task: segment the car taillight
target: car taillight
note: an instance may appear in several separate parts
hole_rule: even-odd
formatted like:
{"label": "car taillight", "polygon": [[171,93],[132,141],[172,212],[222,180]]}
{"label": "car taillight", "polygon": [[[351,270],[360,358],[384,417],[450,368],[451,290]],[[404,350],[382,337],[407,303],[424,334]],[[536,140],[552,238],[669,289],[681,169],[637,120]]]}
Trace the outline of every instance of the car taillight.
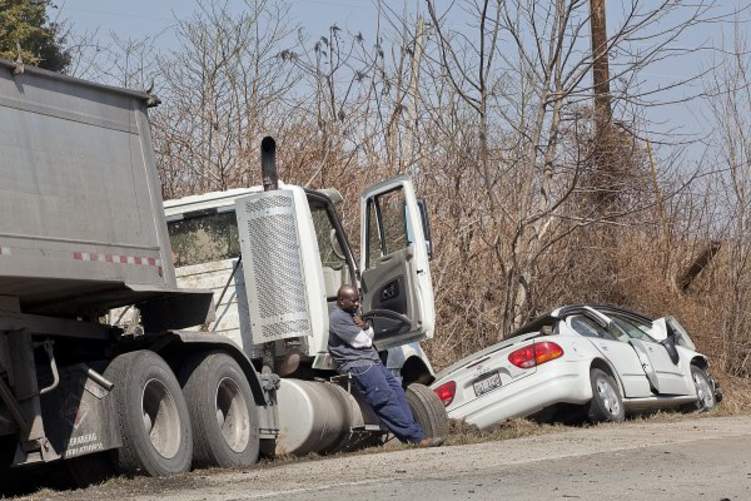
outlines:
{"label": "car taillight", "polygon": [[509,362],[520,368],[530,368],[561,357],[564,353],[562,348],[556,343],[549,341],[534,343],[514,351],[508,355]]}
{"label": "car taillight", "polygon": [[434,392],[443,403],[445,407],[446,406],[450,405],[454,398],[456,389],[456,383],[453,381],[449,381],[434,389]]}

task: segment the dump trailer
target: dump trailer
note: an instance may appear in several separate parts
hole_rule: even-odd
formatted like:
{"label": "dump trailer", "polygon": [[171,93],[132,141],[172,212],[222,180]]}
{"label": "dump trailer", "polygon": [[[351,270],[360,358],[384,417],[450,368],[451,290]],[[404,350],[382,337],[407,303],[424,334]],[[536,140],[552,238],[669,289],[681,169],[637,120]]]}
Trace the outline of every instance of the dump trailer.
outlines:
{"label": "dump trailer", "polygon": [[[0,60],[0,165],[2,214],[0,218],[0,468],[29,466],[96,454],[97,459],[113,459],[120,471],[165,475],[184,471],[201,462],[244,463],[256,461],[262,440],[275,440],[273,398],[277,379],[271,374],[261,376],[237,346],[220,335],[179,331],[204,322],[211,309],[212,292],[177,288],[148,125],[147,109],[159,103],[154,95],[95,84]],[[111,310],[129,306],[137,306],[141,321],[139,328],[128,332],[106,321]],[[225,412],[227,421],[238,418],[242,423],[235,436],[219,441],[223,428],[217,424],[217,411]],[[205,376],[209,374],[224,376],[219,382]],[[225,445],[214,451],[207,442]],[[237,411],[238,403],[246,405],[243,412]],[[0,474],[0,485],[9,476]]]}
{"label": "dump trailer", "polygon": [[[399,178],[366,190],[362,205],[368,235],[359,267],[338,221],[330,195],[277,181],[273,139],[267,137],[261,146],[264,184],[231,199],[233,227],[217,230],[197,216],[228,215],[228,210],[197,206],[173,216],[168,230],[151,144],[147,109],[160,103],[152,94],[96,84],[0,60],[0,168],[3,211],[0,215],[0,491],[9,477],[2,469],[52,464],[66,467],[81,484],[99,479],[103,471],[164,476],[203,466],[248,466],[262,454],[340,451],[382,441],[386,432],[346,378],[336,375],[327,352],[328,309],[334,284],[351,283],[361,288],[383,357],[396,346],[411,363],[402,366],[415,416],[431,435],[447,433],[445,408],[425,386],[432,376],[410,354],[417,353],[419,340],[432,336],[434,319],[426,213],[407,178]],[[179,287],[174,264],[191,259],[190,254],[219,252],[224,244],[239,250],[229,260],[230,271],[196,287],[183,269]],[[245,326],[225,333],[228,306],[243,310],[234,321]],[[344,260],[339,268],[323,261],[319,245]],[[335,231],[317,231],[324,214]]]}

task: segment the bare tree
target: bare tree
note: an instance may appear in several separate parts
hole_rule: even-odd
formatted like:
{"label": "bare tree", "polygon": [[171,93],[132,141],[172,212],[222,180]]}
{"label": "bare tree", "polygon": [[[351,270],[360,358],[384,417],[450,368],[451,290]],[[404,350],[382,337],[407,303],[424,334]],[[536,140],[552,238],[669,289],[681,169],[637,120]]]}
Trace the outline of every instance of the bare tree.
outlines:
{"label": "bare tree", "polygon": [[[432,24],[430,40],[434,43],[426,52],[428,81],[423,92],[426,107],[438,126],[433,128],[445,137],[433,139],[432,144],[450,144],[452,151],[445,153],[455,165],[443,165],[449,179],[434,177],[436,183],[448,182],[443,189],[472,190],[476,195],[474,204],[455,207],[456,225],[464,230],[458,238],[459,260],[483,259],[496,274],[493,281],[484,280],[483,294],[502,301],[502,311],[477,311],[503,336],[545,305],[539,296],[551,282],[542,276],[558,276],[568,265],[568,257],[582,241],[572,237],[583,227],[616,223],[617,219],[654,205],[653,199],[628,194],[628,173],[634,173],[631,186],[644,187],[646,156],[636,128],[637,117],[629,114],[637,102],[641,106],[660,102],[658,89],[636,88],[637,75],[666,57],[690,51],[679,45],[683,32],[700,24],[708,15],[710,4],[664,1],[650,7],[634,1],[626,5],[603,44],[615,62],[609,79],[614,113],[621,125],[612,145],[623,164],[608,189],[620,193],[621,202],[604,214],[589,207],[579,194],[594,187],[581,182],[592,168],[593,115],[588,105],[595,91],[589,76],[596,59],[589,50],[589,3],[579,0],[522,1],[472,0],[451,3],[447,10],[439,11],[436,2],[425,0]],[[462,16],[469,19],[469,27],[456,26],[449,21]],[[559,263],[551,267],[548,256],[555,250]],[[671,83],[678,86],[699,75],[692,75]]]}
{"label": "bare tree", "polygon": [[734,27],[734,45],[725,58],[723,67],[715,71],[707,93],[714,120],[717,125],[713,143],[718,146],[712,150],[720,164],[722,174],[717,179],[717,197],[723,204],[723,210],[714,224],[723,230],[721,234],[725,255],[718,256],[718,287],[711,305],[716,315],[723,367],[729,374],[747,376],[751,371],[751,313],[749,306],[751,302],[751,137],[748,132],[751,128],[751,62],[748,44],[743,31],[748,27],[738,21]]}
{"label": "bare tree", "polygon": [[[725,72],[697,71],[669,82],[654,83],[649,69],[670,58],[701,57],[700,47],[685,47],[686,34],[715,19],[712,3],[665,0],[649,3],[633,0],[619,3],[603,39],[592,46],[590,6],[586,0],[426,0],[415,10],[396,11],[392,2],[378,2],[373,32],[333,24],[324,33],[310,36],[297,26],[285,4],[269,0],[248,0],[241,5],[201,1],[193,18],[176,20],[177,47],[167,52],[154,50],[155,40],[110,40],[94,63],[82,66],[112,83],[154,88],[164,103],[151,113],[165,198],[257,183],[257,146],[260,135],[270,132],[279,138],[282,179],[312,187],[337,186],[346,198],[345,212],[358,210],[353,202],[366,184],[393,174],[410,173],[429,202],[436,256],[432,266],[440,332],[428,347],[437,366],[503,337],[532,316],[563,302],[608,301],[636,307],[650,313],[678,312],[694,330],[708,332],[712,321],[722,321],[722,364],[734,375],[748,372],[750,314],[745,310],[751,286],[748,237],[750,180],[747,138],[749,106],[746,52],[738,46]],[[674,90],[709,74],[715,75],[706,93],[719,127],[703,165],[687,167],[685,157],[644,118],[649,107],[673,101]],[[592,69],[608,53],[607,91],[610,105],[607,142],[597,132]],[[709,241],[722,240],[722,249],[692,279],[686,295],[666,280],[685,270]],[[607,176],[599,179],[600,151],[606,151]]]}
{"label": "bare tree", "polygon": [[231,187],[249,185],[256,176],[255,153],[258,137],[264,132],[281,132],[285,130],[284,118],[274,108],[293,86],[295,75],[281,65],[278,56],[282,43],[293,29],[286,22],[287,9],[273,2],[262,0],[247,0],[244,10],[237,14],[229,10],[228,3],[197,2],[198,10],[191,19],[178,21],[176,31],[180,48],[158,58],[163,105],[152,115],[161,168],[166,179],[166,196],[175,196],[185,191],[223,190]]}

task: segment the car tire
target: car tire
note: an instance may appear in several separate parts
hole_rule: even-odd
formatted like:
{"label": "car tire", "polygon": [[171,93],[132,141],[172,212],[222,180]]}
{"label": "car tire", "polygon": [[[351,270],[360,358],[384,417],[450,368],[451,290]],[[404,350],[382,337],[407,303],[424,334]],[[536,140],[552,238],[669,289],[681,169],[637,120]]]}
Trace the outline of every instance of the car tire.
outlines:
{"label": "car tire", "polygon": [[422,427],[424,433],[428,437],[445,439],[448,435],[449,429],[448,416],[444,405],[434,392],[428,387],[422,384],[416,383],[412,383],[407,388],[405,393],[407,402],[412,412],[416,422]]}
{"label": "car tire", "polygon": [[688,410],[693,411],[706,412],[714,408],[717,402],[715,395],[715,390],[714,385],[711,380],[706,371],[696,365],[692,364],[690,368],[697,395],[697,401],[687,407]]}
{"label": "car tire", "polygon": [[621,422],[625,420],[625,411],[618,386],[614,378],[600,369],[596,368],[592,368],[590,372],[590,379],[593,396],[590,402],[587,415],[589,420],[594,423],[605,422]]}
{"label": "car tire", "polygon": [[119,355],[111,362],[104,373],[104,377],[115,384],[112,392],[118,420],[122,446],[117,452],[117,466],[120,471],[127,474],[146,474],[152,476],[168,476],[189,471],[192,462],[193,438],[188,409],[180,385],[167,363],[157,353],[147,350],[140,350]]}
{"label": "car tire", "polygon": [[226,353],[219,352],[197,354],[185,364],[180,372],[180,379],[188,405],[194,437],[194,467],[241,467],[253,465],[258,461],[260,449],[258,410],[247,377],[235,359]]}

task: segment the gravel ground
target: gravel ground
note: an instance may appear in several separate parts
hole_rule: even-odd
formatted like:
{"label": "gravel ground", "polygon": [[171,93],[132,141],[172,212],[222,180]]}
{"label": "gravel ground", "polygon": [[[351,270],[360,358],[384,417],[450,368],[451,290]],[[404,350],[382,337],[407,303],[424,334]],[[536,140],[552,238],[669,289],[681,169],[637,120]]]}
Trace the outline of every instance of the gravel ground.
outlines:
{"label": "gravel ground", "polygon": [[[728,491],[728,485],[747,494],[751,477],[751,454],[745,444],[751,443],[751,416],[731,417],[691,417],[679,420],[634,421],[619,425],[605,425],[589,428],[568,428],[539,435],[501,441],[427,449],[399,449],[387,452],[343,455],[331,458],[262,465],[256,468],[236,471],[206,470],[167,479],[114,479],[100,486],[74,491],[39,491],[24,499],[100,499],[109,498],[151,500],[297,499],[416,499],[463,499],[468,496],[480,499],[498,499],[500,485],[497,479],[503,479],[502,490],[515,499],[540,499],[540,488],[566,490],[559,492],[551,491],[544,499],[597,498],[608,488],[614,489],[606,499],[636,499],[635,493],[627,491],[653,480],[658,483],[650,488],[650,499],[687,499],[686,493],[674,488],[677,483],[688,486],[689,498],[713,499],[711,493],[718,489],[726,494],[715,499],[751,499]],[[673,488],[664,484],[661,477],[680,472],[685,478],[672,480]],[[700,477],[705,468],[713,469],[714,480]],[[659,479],[648,474],[663,471]],[[700,482],[700,491],[691,482]],[[684,465],[675,461],[683,457]]]}

